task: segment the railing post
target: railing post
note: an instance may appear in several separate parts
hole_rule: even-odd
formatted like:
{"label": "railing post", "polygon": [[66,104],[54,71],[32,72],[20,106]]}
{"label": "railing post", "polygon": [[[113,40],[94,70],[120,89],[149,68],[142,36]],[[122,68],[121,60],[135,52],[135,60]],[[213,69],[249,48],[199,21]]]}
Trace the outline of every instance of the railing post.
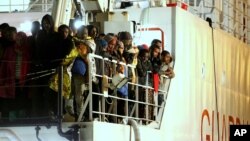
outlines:
{"label": "railing post", "polygon": [[42,12],[46,11],[44,9],[44,0],[42,0]]}
{"label": "railing post", "polygon": [[[145,114],[146,112],[146,120],[148,120],[148,113],[149,115],[148,108],[149,110],[148,103],[148,89],[149,83],[148,85],[149,78],[148,73],[149,75],[149,71],[147,71],[146,80],[146,97],[145,101],[146,103],[146,107],[145,112],[146,110]],[[148,121],[147,122],[148,124]]]}
{"label": "railing post", "polygon": [[[135,100],[136,100],[135,104],[136,108],[135,106],[136,110],[135,108],[135,115],[137,119],[139,116],[139,108],[138,104],[139,98],[138,89],[138,85],[136,85],[135,94]],[[138,80],[138,76],[136,82],[140,82]]]}
{"label": "railing post", "polygon": [[63,101],[62,103],[63,98],[62,94],[63,88],[63,66],[61,65],[57,68],[58,76],[58,97],[57,101],[58,99],[57,110],[57,115],[60,121],[62,119],[62,115]]}
{"label": "railing post", "polygon": [[93,110],[92,112],[93,106],[93,101],[92,103],[93,99],[92,86],[92,63],[94,62],[91,62],[92,58],[92,54],[88,54],[88,61],[89,61],[88,65],[88,69],[89,73],[88,71],[89,81],[88,79],[89,85],[89,93],[90,97],[89,104],[89,120],[92,121],[93,119]]}
{"label": "railing post", "polygon": [[57,114],[57,131],[59,135],[63,137],[68,139],[69,140],[79,141],[80,140],[79,127],[78,125],[77,127],[77,125],[66,131],[62,130],[62,123],[63,117],[62,113],[63,105],[63,101],[62,103],[63,99],[63,65],[61,65],[57,68],[58,78],[58,100],[57,98],[58,102],[57,109],[58,109]]}
{"label": "railing post", "polygon": [[[117,99],[116,98],[112,100],[114,101],[113,105],[114,103],[113,110],[113,114],[117,115]],[[112,66],[114,66],[113,77],[117,71],[116,69],[119,64],[118,63],[118,62]],[[119,89],[115,89],[114,94],[115,97],[117,97],[117,90]],[[115,117],[113,119],[116,124],[117,122],[117,117],[113,116]]]}
{"label": "railing post", "polygon": [[[117,115],[117,99],[113,99],[114,103],[113,102],[114,105],[113,110],[113,114]],[[113,116],[115,117],[113,119],[116,124],[117,122],[117,117]],[[117,97],[117,88],[114,93],[114,96]],[[120,108],[120,107],[119,106],[119,108]]]}
{"label": "railing post", "polygon": [[[128,116],[128,96],[126,97],[125,106],[125,114],[127,118]],[[128,76],[128,66],[126,66],[126,76]]]}
{"label": "railing post", "polygon": [[49,1],[45,0],[45,11],[49,10],[48,9],[48,4],[47,6],[48,2]]}
{"label": "railing post", "polygon": [[9,13],[11,13],[11,8],[12,4],[11,6],[11,0],[9,0]]}
{"label": "railing post", "polygon": [[154,112],[155,120],[158,114],[158,98],[159,92],[155,92],[155,90],[153,94],[154,100]]}
{"label": "railing post", "polygon": [[[102,113],[106,113],[105,112],[105,98],[106,97],[102,96],[102,100],[101,104],[102,102],[101,106],[102,105],[101,109]],[[105,61],[106,60],[102,59],[102,68],[103,78],[105,74],[104,68],[105,66]],[[106,115],[102,114],[101,119],[102,117],[101,121],[105,121],[105,116]],[[104,83],[103,81],[102,83]],[[104,96],[104,93],[103,94]]]}
{"label": "railing post", "polygon": [[25,10],[24,6],[25,8],[25,4],[24,0],[23,1],[23,11]]}

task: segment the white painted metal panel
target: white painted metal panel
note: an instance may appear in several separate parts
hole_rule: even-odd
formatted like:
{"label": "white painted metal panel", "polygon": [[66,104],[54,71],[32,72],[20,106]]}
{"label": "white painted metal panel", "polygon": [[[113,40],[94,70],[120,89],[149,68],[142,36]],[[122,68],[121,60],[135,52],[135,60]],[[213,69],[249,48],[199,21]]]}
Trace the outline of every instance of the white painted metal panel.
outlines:
{"label": "white painted metal panel", "polygon": [[[218,141],[218,136],[220,140],[229,140],[229,124],[245,124],[249,122],[250,118],[249,100],[250,96],[249,85],[250,77],[249,58],[250,54],[249,47],[247,45],[223,32],[215,30],[214,35],[214,53],[213,55],[213,43],[212,30],[206,22],[193,16],[189,13],[178,8],[176,8],[176,23],[175,42],[175,65],[174,69],[176,76],[172,80],[163,118],[161,131],[163,132],[165,136],[164,140],[178,141],[187,140],[210,140]],[[214,55],[215,55],[215,71],[214,68]],[[215,76],[217,85],[215,88]]]}

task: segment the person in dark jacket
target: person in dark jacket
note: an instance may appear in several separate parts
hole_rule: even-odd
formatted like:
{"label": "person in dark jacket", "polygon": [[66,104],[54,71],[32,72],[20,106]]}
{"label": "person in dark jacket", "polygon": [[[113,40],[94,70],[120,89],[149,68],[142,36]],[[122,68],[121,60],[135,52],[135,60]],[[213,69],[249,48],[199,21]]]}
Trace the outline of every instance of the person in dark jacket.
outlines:
{"label": "person in dark jacket", "polygon": [[[154,90],[153,91],[149,90],[148,101],[150,103],[154,103],[158,101],[154,101],[154,96],[156,96],[158,95],[159,85],[160,83],[159,74],[161,63],[160,57],[161,47],[155,44],[153,44],[152,46],[151,44],[150,51],[150,60],[152,67],[152,76],[151,74],[152,81],[152,85]],[[153,111],[154,107],[150,106],[149,109],[148,113],[149,113],[148,117],[151,119],[153,119]]]}
{"label": "person in dark jacket", "polygon": [[[47,116],[55,114],[57,109],[56,107],[57,103],[57,95],[53,94],[52,95],[52,91],[49,87],[49,81],[52,75],[53,75],[52,70],[57,68],[58,67],[60,63],[57,59],[58,59],[58,50],[60,47],[59,41],[59,36],[54,30],[54,21],[51,15],[47,14],[42,18],[41,24],[42,28],[37,34],[37,37],[35,41],[36,47],[35,49],[34,60],[32,60],[34,64],[34,68],[32,69],[32,73],[37,75],[31,76],[35,79],[31,82],[30,81],[31,85],[35,85],[44,86],[42,87],[33,87],[29,89],[32,99],[32,115],[35,116]],[[38,73],[44,71],[48,71],[49,73],[44,74]]]}
{"label": "person in dark jacket", "polygon": [[0,64],[0,97],[3,97],[10,100],[9,101],[8,108],[10,108],[9,110],[9,114],[13,116],[10,118],[23,117],[24,117],[25,113],[27,109],[26,101],[28,97],[24,85],[26,81],[27,74],[29,70],[30,62],[29,63],[30,57],[30,49],[28,43],[26,34],[23,32],[19,32],[17,33],[15,32],[11,34],[11,39],[13,42],[12,46],[7,47],[4,53],[4,54],[3,58],[4,62]]}
{"label": "person in dark jacket", "polygon": [[[138,62],[136,67],[138,75],[138,83],[142,85],[146,85],[150,86],[149,81],[149,77],[151,73],[147,73],[152,70],[151,62],[149,60],[149,52],[148,48],[141,48],[139,52],[138,58]],[[146,102],[146,89],[141,87],[139,87],[139,101],[144,102]],[[145,118],[145,113],[146,113],[145,109],[145,105],[143,104],[139,104],[139,117],[141,118]]]}

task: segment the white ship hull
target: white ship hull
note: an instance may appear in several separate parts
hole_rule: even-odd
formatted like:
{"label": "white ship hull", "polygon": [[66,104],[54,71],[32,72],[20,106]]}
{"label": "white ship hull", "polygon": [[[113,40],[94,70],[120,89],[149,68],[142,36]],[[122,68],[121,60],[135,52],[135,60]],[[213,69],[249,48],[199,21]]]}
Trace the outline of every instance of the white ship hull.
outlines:
{"label": "white ship hull", "polygon": [[[154,123],[147,126],[139,125],[140,137],[142,141],[184,141],[229,141],[229,125],[234,124],[249,124],[250,120],[250,67],[249,63],[250,57],[250,47],[239,40],[220,30],[210,28],[208,23],[179,8],[153,8],[148,11],[148,15],[144,14],[147,18],[142,16],[141,19],[152,27],[156,27],[162,29],[164,37],[164,45],[165,49],[171,51],[174,58],[174,64],[175,78],[171,80],[170,86],[159,130],[152,128]],[[80,136],[80,140],[89,141],[127,141],[129,140],[134,141],[134,134],[131,127],[127,125],[106,123],[94,121],[89,123],[81,123]],[[9,140],[32,141],[37,140],[35,126],[33,127],[0,127],[0,140],[9,141]],[[57,134],[57,128],[53,126],[49,129],[42,127],[39,133],[39,138],[43,141],[67,140]],[[66,129],[70,125],[79,123],[64,123],[62,128]],[[146,31],[138,31],[140,35],[146,34]],[[139,42],[147,42],[146,39],[140,38]],[[145,37],[153,39],[154,35]],[[158,36],[162,36],[160,32]]]}

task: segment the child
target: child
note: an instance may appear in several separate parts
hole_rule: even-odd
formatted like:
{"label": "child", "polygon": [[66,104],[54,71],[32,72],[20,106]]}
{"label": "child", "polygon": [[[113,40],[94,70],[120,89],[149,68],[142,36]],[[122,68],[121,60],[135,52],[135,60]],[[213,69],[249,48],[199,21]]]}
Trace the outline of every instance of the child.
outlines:
{"label": "child", "polygon": [[[169,82],[167,78],[162,76],[167,76],[169,78],[173,78],[174,76],[173,68],[171,67],[170,66],[171,61],[172,63],[172,58],[169,52],[165,50],[163,52],[162,50],[161,56],[161,60],[162,64],[161,64],[159,73],[160,75],[160,90],[167,91],[168,86]],[[161,105],[165,98],[164,99],[164,95],[165,93],[163,92],[159,92],[158,99],[158,105]]]}
{"label": "child", "polygon": [[160,69],[160,75],[165,75],[169,77],[169,78],[173,78],[174,76],[173,68],[171,67],[170,66],[171,61],[172,63],[172,58],[169,52],[165,50],[164,50],[161,55],[161,61],[162,63]]}

